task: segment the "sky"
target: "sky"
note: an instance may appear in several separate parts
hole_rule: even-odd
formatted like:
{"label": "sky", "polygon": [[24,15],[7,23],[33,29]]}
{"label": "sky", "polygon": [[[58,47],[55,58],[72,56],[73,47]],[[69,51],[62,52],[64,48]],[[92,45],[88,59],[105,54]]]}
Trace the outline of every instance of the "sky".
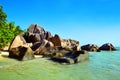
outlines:
{"label": "sky", "polygon": [[15,25],[19,25],[22,30],[23,28],[23,30],[28,28],[30,24],[37,24],[44,28],[45,30],[50,31],[53,35],[55,34],[59,34],[60,37],[65,39],[69,39],[69,38],[77,40],[80,42],[80,45],[91,44],[96,44],[99,46],[100,46],[105,43],[111,43],[116,46],[120,46],[120,1],[118,0],[0,0],[0,5],[4,6],[3,7],[4,12],[7,13],[7,20],[10,22],[15,22]]}

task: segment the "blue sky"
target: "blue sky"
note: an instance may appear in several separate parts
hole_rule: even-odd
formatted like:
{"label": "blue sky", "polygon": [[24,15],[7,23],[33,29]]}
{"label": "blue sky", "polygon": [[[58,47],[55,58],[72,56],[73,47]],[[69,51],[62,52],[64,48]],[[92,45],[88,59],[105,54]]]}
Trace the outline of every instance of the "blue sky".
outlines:
{"label": "blue sky", "polygon": [[8,21],[12,21],[16,23],[14,24],[21,26],[21,29],[27,29],[30,24],[35,23],[33,24],[38,24],[43,27],[48,31],[50,31],[54,36],[54,34],[58,34],[62,37],[61,38],[69,39],[68,38],[79,40],[81,45],[82,45],[90,43],[96,44],[100,46],[105,43],[109,42],[114,44],[116,46],[120,46],[120,1],[118,0],[0,0],[0,4],[3,6],[4,12],[6,12],[8,16],[7,19]]}

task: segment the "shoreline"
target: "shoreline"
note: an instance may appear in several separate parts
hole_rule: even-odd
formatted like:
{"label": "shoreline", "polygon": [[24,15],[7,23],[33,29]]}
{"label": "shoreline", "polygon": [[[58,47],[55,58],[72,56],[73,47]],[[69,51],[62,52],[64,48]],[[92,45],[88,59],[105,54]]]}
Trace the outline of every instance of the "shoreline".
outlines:
{"label": "shoreline", "polygon": [[[6,49],[5,51],[1,50],[0,51],[0,59],[2,57],[3,58],[7,58],[5,57],[9,58],[8,55],[9,57],[9,53]],[[40,55],[35,55],[35,59],[38,58],[42,58],[44,56]]]}

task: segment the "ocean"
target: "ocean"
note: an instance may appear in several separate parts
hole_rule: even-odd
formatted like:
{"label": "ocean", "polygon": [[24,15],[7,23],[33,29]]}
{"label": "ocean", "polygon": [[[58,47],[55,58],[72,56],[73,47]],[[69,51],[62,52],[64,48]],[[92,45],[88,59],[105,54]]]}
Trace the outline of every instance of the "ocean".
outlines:
{"label": "ocean", "polygon": [[88,61],[86,61],[76,64],[69,65],[65,65],[50,61],[51,60],[47,60],[47,58],[37,58],[32,60],[26,61],[20,61],[13,59],[11,59],[7,57],[0,57],[0,80],[120,80],[120,48],[116,48],[119,50],[115,51],[109,51],[93,52],[89,52],[90,56]]}

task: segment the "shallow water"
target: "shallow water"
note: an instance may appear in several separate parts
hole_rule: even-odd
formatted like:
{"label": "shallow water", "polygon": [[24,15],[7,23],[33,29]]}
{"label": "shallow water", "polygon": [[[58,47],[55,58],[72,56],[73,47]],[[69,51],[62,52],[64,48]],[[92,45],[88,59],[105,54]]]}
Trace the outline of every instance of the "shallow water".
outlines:
{"label": "shallow water", "polygon": [[90,55],[89,61],[86,61],[81,63],[69,65],[62,65],[58,63],[53,62],[43,58],[38,58],[33,60],[25,61],[18,61],[14,59],[10,59],[6,57],[2,58],[1,56],[0,59],[0,80],[120,80],[120,50],[116,51],[107,51],[95,52],[91,52],[89,53]]}

